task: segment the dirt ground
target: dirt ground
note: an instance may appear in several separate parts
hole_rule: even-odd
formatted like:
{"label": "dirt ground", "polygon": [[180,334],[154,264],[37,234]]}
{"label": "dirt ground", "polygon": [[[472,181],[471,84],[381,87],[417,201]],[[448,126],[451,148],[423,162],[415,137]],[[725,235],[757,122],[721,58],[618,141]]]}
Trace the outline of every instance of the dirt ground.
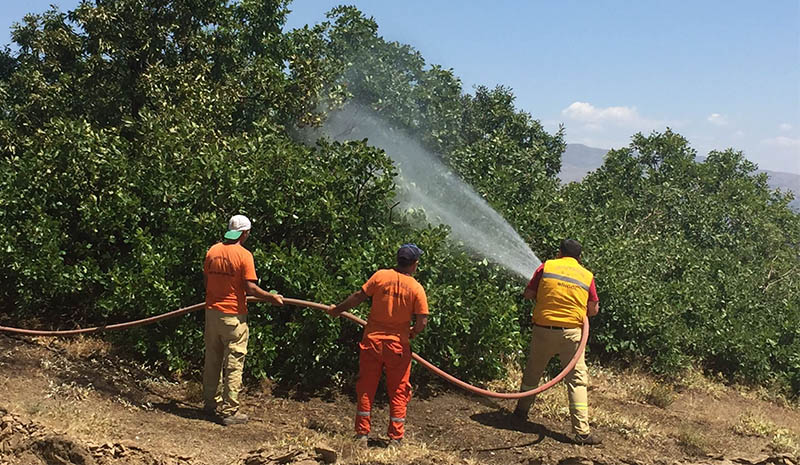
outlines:
{"label": "dirt ground", "polygon": [[527,422],[512,421],[509,415],[514,403],[481,398],[450,388],[436,395],[414,398],[409,407],[405,445],[387,448],[388,409],[384,398],[379,398],[369,448],[358,448],[352,440],[353,403],[348,394],[302,399],[271,392],[268,384],[249,387],[242,397],[244,411],[252,418],[248,424],[224,427],[199,412],[201,387],[197,382],[168,380],[152,370],[112,355],[104,342],[93,339],[18,338],[0,335],[0,465],[78,464],[243,465],[340,463],[345,464],[598,464],[730,464],[797,465],[800,442],[800,408],[757,391],[731,388],[694,374],[678,385],[667,386],[632,370],[616,371],[591,366],[590,412],[593,432],[603,438],[603,445],[592,447],[571,445],[565,387],[559,386],[540,396]]}

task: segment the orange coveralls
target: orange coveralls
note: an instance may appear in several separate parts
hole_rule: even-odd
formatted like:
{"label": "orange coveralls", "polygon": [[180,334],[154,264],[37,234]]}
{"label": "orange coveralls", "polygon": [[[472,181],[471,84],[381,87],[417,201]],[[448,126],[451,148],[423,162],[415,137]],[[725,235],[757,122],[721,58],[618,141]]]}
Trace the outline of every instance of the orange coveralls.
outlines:
{"label": "orange coveralls", "polygon": [[356,384],[357,398],[357,411],[355,421],[356,434],[363,435],[369,434],[371,423],[371,407],[382,372],[385,368],[387,392],[390,400],[390,421],[387,435],[392,439],[401,439],[404,435],[404,427],[407,406],[412,394],[410,381],[411,355],[409,336],[412,314],[428,314],[427,298],[424,289],[412,276],[400,273],[392,269],[383,269],[376,272],[362,287],[362,291],[372,299],[370,312],[360,345],[359,370],[358,380]]}

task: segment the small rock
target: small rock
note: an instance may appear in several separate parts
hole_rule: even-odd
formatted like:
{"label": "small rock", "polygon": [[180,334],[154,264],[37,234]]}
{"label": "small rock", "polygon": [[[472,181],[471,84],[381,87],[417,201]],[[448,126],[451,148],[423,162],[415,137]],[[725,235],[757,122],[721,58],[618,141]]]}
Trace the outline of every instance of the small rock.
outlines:
{"label": "small rock", "polygon": [[302,453],[300,450],[294,450],[282,455],[275,457],[269,457],[273,462],[280,464],[292,462]]}
{"label": "small rock", "polygon": [[335,463],[337,460],[337,452],[329,446],[324,444],[320,444],[314,448],[315,452],[321,456],[322,460],[326,463]]}

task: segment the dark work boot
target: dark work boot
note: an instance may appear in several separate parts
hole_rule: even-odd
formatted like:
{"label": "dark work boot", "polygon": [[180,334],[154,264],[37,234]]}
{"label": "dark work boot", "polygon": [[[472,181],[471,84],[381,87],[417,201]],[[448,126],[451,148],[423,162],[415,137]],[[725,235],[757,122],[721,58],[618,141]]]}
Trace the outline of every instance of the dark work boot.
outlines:
{"label": "dark work boot", "polygon": [[576,434],[573,440],[573,443],[579,445],[597,445],[602,444],[602,440],[595,436],[591,434],[584,435]]}
{"label": "dark work boot", "polygon": [[394,439],[390,438],[389,441],[387,448],[398,448],[402,446],[403,444],[403,439],[401,438]]}
{"label": "dark work boot", "polygon": [[528,418],[528,411],[520,408],[516,408],[511,415],[514,420],[520,422],[527,422]]}

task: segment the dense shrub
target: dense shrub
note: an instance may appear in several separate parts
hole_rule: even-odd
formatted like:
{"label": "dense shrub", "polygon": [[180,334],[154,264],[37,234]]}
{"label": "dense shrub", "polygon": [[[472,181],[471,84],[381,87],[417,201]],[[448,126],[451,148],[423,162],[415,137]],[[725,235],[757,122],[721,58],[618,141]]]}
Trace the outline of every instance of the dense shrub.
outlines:
{"label": "dense shrub", "polygon": [[[670,131],[634,136],[631,147],[610,152],[603,166],[581,183],[560,187],[556,178],[564,145],[563,130],[549,135],[533,117],[516,109],[511,89],[481,87],[467,95],[452,71],[429,65],[409,46],[382,40],[376,23],[351,7],[335,8],[323,24],[282,33],[286,1],[180,2],[117,0],[83,3],[68,15],[55,10],[28,16],[12,35],[19,51],[0,52],[0,274],[0,316],[17,324],[62,327],[118,322],[155,314],[202,301],[202,259],[207,248],[220,238],[229,215],[242,212],[254,220],[251,248],[262,286],[293,297],[333,304],[355,290],[378,268],[391,266],[397,245],[413,240],[425,250],[418,277],[428,291],[432,311],[430,328],[413,345],[430,361],[471,381],[501,377],[506,359],[523,359],[531,306],[520,299],[521,282],[495,265],[468,254],[450,240],[447,227],[429,227],[418,215],[395,210],[395,165],[368,141],[299,143],[298,128],[323,122],[328,112],[348,99],[365,105],[434,152],[506,218],[542,258],[553,257],[559,240],[570,235],[585,243],[585,264],[595,272],[602,303],[591,338],[591,350],[607,358],[644,361],[659,373],[674,373],[696,363],[736,380],[769,384],[800,393],[800,279],[797,274],[800,219],[787,208],[788,197],[770,191],[740,152],[713,152],[700,164],[686,140]],[[253,304],[247,375],[311,387],[348,382],[354,372],[359,329],[313,310]],[[198,314],[120,334],[116,340],[175,371],[198,371],[202,360],[202,316]]]}
{"label": "dense shrub", "polygon": [[700,164],[685,139],[669,130],[647,136],[635,135],[630,148],[610,152],[603,167],[579,184],[567,188],[571,208],[589,251],[586,261],[596,270],[602,306],[594,346],[609,356],[647,360],[656,372],[675,375],[690,364],[699,364],[736,381],[769,384],[797,391],[800,309],[800,280],[796,274],[800,241],[800,217],[787,208],[790,198],[769,191],[764,175],[755,176],[755,167],[736,151],[713,152]]}

